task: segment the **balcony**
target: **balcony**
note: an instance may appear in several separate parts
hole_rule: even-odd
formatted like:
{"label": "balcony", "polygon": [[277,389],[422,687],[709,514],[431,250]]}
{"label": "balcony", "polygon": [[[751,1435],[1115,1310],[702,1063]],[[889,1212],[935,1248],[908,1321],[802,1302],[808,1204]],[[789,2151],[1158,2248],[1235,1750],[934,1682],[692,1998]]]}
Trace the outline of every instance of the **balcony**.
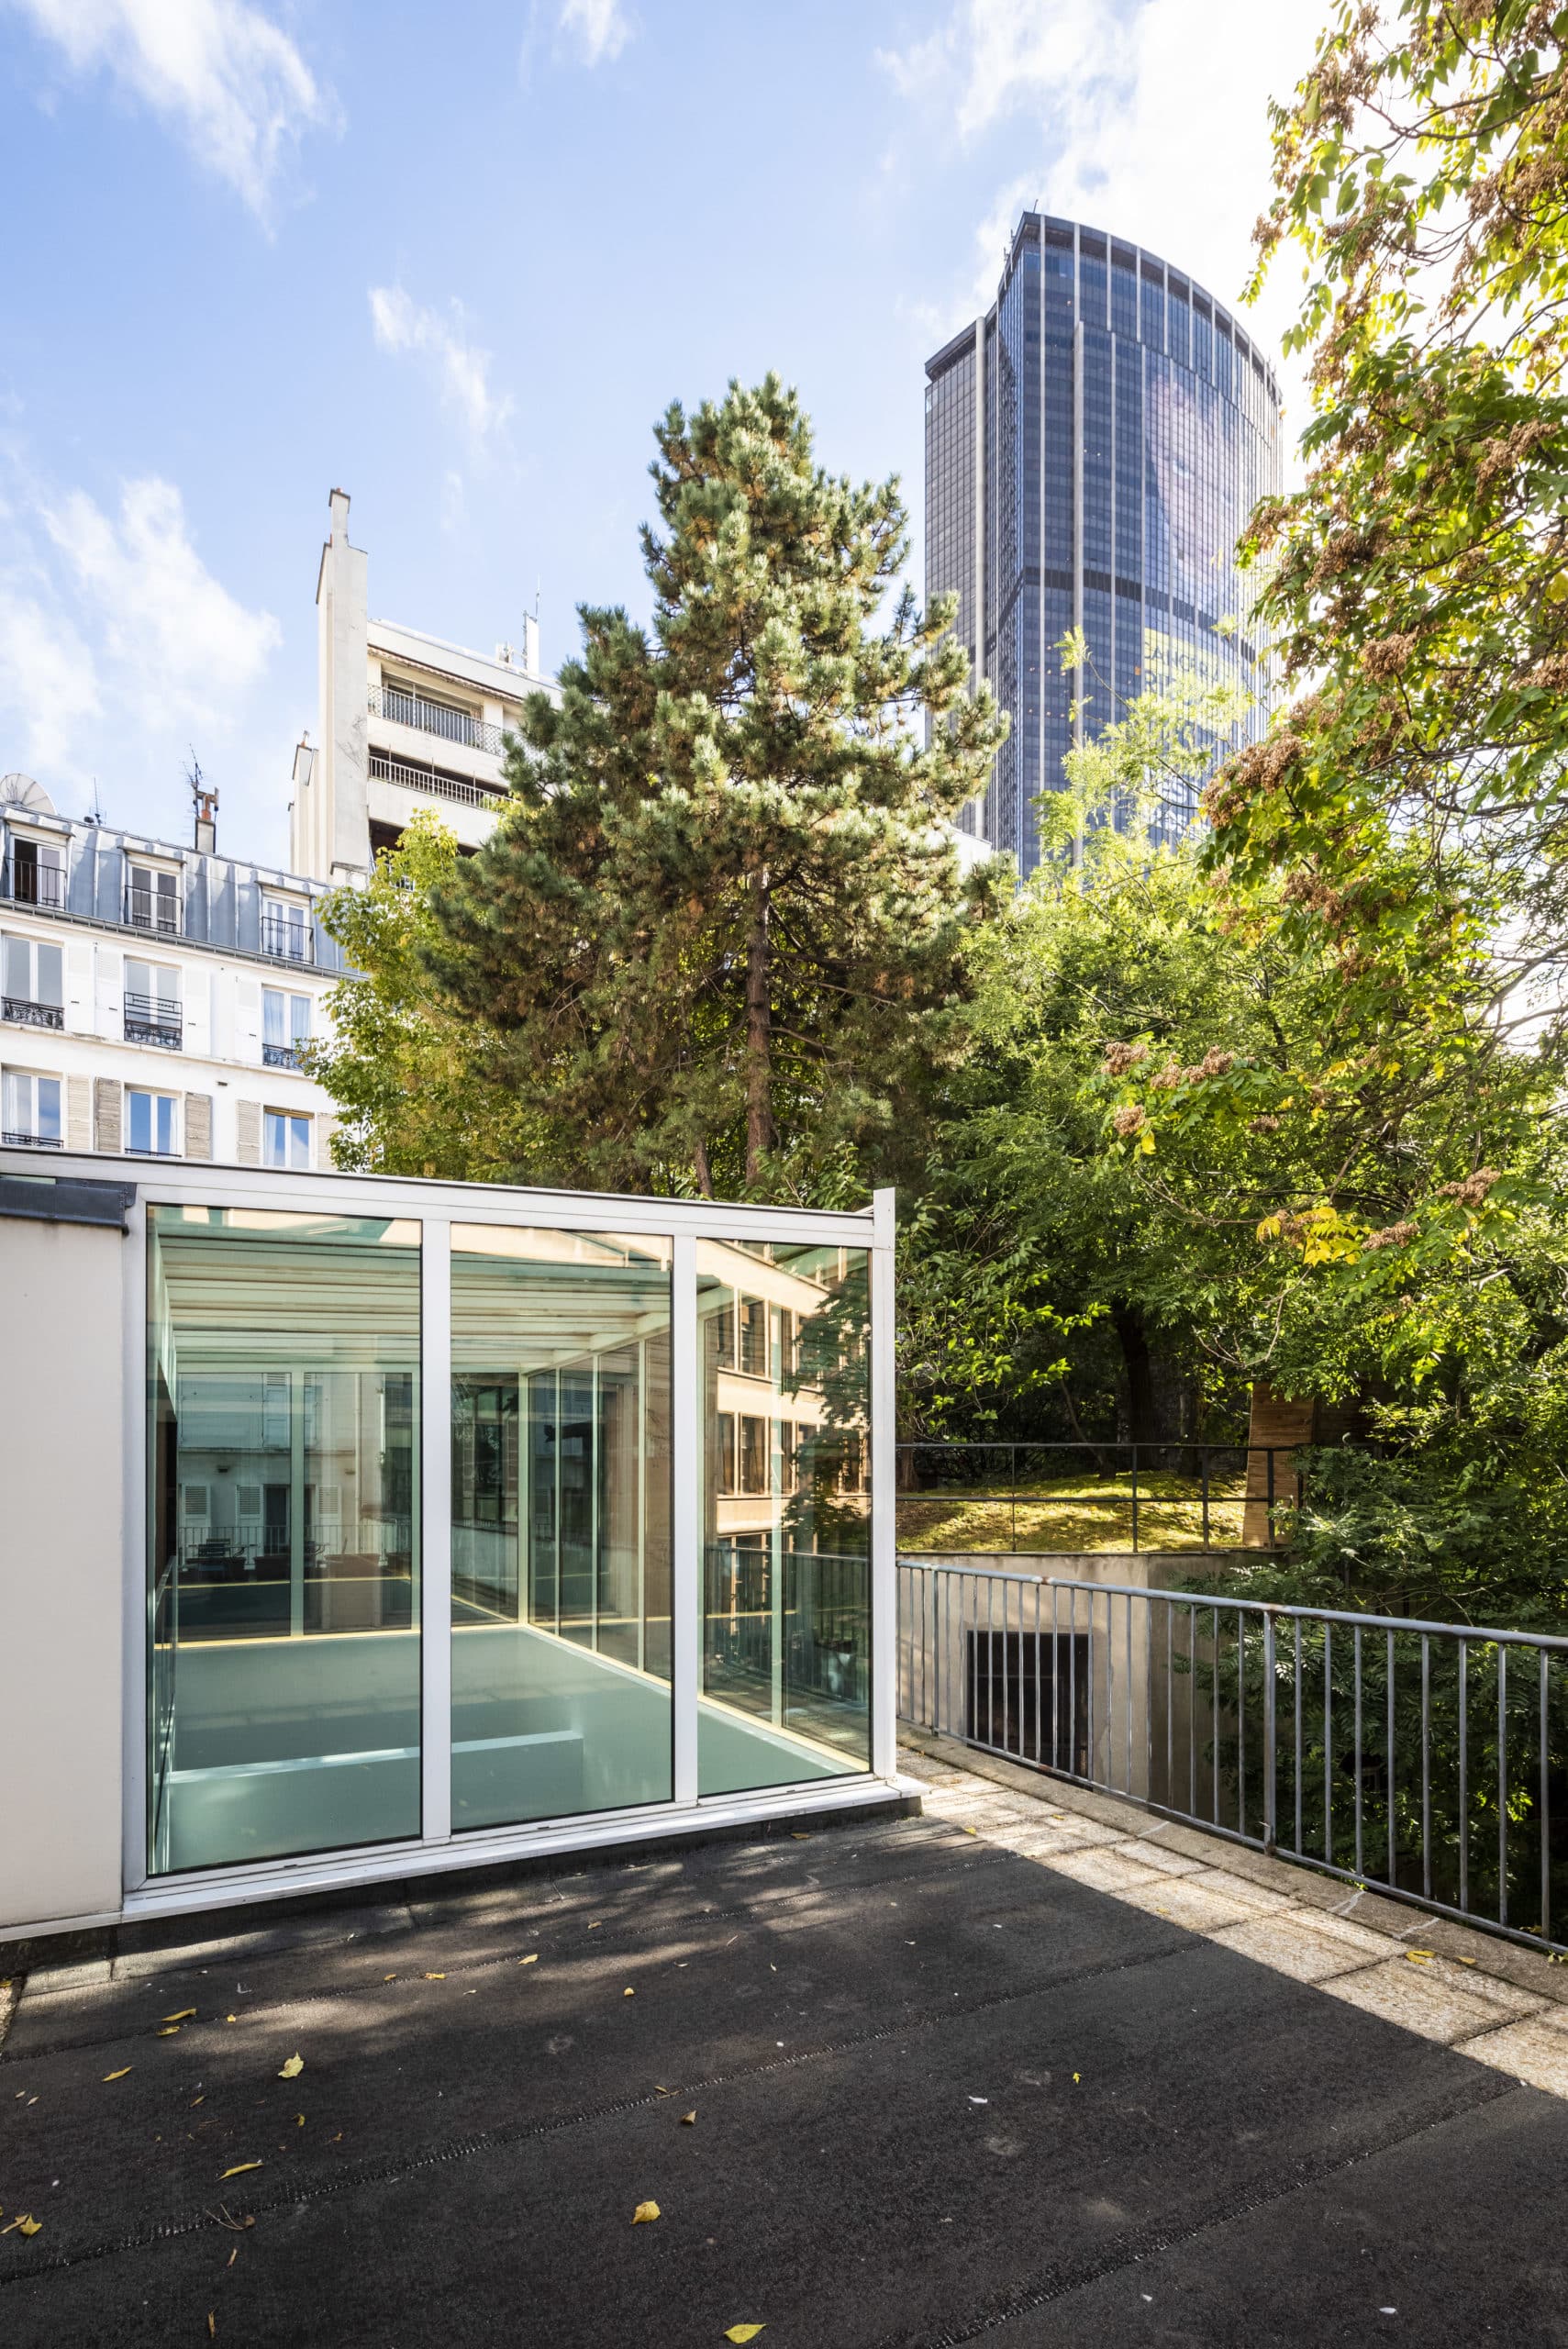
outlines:
{"label": "balcony", "polygon": [[262,912],[261,927],[261,945],[263,954],[303,964],[314,960],[314,940],[310,925],[302,918],[296,919],[277,911],[267,910]]}
{"label": "balcony", "polygon": [[39,1002],[21,997],[5,996],[0,1002],[4,1019],[7,1021],[46,1030],[63,1030],[63,1009],[61,1005]]}
{"label": "balcony", "polygon": [[288,1044],[264,1041],[262,1046],[262,1061],[264,1067],[298,1070],[300,1064],[298,1044]]}
{"label": "balcony", "polygon": [[43,1135],[35,1131],[6,1130],[0,1132],[0,1141],[3,1145],[51,1150],[62,1149],[62,1141],[59,1135]]}
{"label": "balcony", "polygon": [[49,910],[62,911],[65,906],[65,873],[62,865],[39,863],[15,854],[0,863],[0,893],[18,905],[34,906]]}
{"label": "balcony", "polygon": [[442,797],[465,806],[497,810],[510,796],[504,786],[493,786],[444,774],[395,758],[386,752],[372,749],[369,761],[369,775],[426,796]]}
{"label": "balcony", "polygon": [[180,1003],[128,991],[124,998],[124,1032],[126,1041],[150,1043],[175,1051],[183,1050],[183,1016]]}
{"label": "balcony", "polygon": [[179,892],[156,890],[132,883],[126,885],[123,896],[122,918],[128,926],[157,936],[179,937],[183,929],[183,909]]}
{"label": "balcony", "polygon": [[467,711],[427,700],[417,695],[385,687],[370,690],[368,700],[369,713],[463,746],[500,757],[504,751],[504,729],[479,720]]}

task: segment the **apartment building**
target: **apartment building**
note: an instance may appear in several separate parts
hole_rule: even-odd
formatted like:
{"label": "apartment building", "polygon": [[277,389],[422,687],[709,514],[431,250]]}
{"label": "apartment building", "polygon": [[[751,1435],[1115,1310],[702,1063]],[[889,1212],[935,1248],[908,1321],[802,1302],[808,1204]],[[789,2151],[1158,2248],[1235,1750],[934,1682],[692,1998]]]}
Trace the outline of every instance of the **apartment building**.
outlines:
{"label": "apartment building", "polygon": [[340,951],[320,926],[321,884],[217,854],[210,818],[200,828],[206,846],[187,849],[56,814],[45,791],[28,777],[0,781],[0,1134],[7,1147],[304,1169],[328,1166],[332,1101],[299,1067],[301,1046],[325,1033],[324,997],[342,969]]}
{"label": "apartment building", "polygon": [[477,849],[490,833],[507,794],[503,774],[504,736],[517,721],[527,696],[539,689],[555,693],[540,671],[537,618],[524,617],[519,645],[498,644],[493,659],[400,624],[368,617],[368,556],[348,541],[350,496],[336,489],[329,495],[330,528],[317,571],[318,741],[303,740],[295,755],[289,854],[295,872],[327,883],[352,880],[369,874],[376,852],[395,846],[416,808],[438,809],[465,849]]}

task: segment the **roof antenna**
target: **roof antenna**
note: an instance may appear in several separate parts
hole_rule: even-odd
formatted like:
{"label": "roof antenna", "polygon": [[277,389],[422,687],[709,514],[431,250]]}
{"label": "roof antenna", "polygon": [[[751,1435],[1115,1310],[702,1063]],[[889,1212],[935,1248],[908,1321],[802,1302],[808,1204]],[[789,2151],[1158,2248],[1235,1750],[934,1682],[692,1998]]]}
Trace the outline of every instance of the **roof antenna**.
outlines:
{"label": "roof antenna", "polygon": [[83,820],[95,827],[101,827],[103,822],[96,775],[93,779],[93,800],[91,811]]}
{"label": "roof antenna", "polygon": [[209,854],[216,853],[216,814],[218,803],[218,793],[204,777],[193,746],[189,764],[185,772],[185,778],[192,796],[195,813],[195,846],[197,852]]}

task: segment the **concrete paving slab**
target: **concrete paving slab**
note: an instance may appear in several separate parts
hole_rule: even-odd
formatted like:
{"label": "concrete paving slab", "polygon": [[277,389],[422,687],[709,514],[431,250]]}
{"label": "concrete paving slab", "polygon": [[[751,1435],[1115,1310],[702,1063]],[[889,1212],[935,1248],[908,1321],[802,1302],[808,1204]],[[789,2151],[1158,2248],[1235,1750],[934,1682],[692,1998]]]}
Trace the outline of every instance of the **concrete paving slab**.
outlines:
{"label": "concrete paving slab", "polygon": [[1497,2004],[1468,1988],[1461,1990],[1400,1956],[1324,1983],[1325,1994],[1388,2021],[1415,2034],[1446,2045],[1472,2037],[1499,2019]]}
{"label": "concrete paving slab", "polygon": [[1248,1920],[1215,1930],[1215,1938],[1223,1945],[1303,1982],[1318,1982],[1385,1959],[1386,1946],[1377,1936],[1364,1936],[1366,1946],[1360,1948],[1319,1929],[1315,1913],[1309,1919],[1297,1912]]}

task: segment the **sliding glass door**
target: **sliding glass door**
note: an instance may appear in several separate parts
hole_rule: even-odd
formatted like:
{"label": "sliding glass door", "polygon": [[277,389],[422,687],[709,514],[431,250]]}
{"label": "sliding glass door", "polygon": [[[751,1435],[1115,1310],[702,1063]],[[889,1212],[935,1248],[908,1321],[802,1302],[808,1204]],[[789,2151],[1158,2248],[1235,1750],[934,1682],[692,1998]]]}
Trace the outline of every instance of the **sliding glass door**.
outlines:
{"label": "sliding glass door", "polygon": [[452,1230],[452,1638],[451,1813],[454,1831],[667,1800],[673,1796],[671,1668],[671,1240],[499,1227],[456,1227]]}
{"label": "sliding glass door", "polygon": [[149,1453],[150,1551],[149,1840],[152,1872],[196,1868],[418,1835],[420,1825],[419,1482],[419,1226],[406,1221],[206,1208],[150,1208]]}

